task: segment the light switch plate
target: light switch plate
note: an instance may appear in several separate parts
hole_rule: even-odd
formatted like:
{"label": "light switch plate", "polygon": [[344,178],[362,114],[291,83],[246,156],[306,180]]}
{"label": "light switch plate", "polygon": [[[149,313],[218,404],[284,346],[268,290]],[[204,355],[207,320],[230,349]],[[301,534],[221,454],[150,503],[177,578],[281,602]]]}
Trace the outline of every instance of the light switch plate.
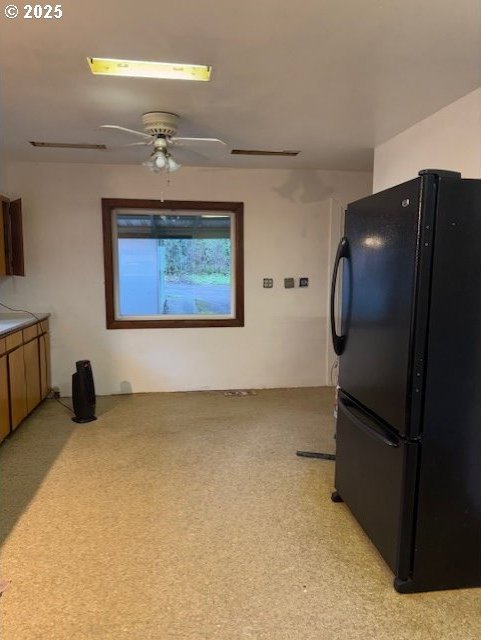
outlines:
{"label": "light switch plate", "polygon": [[287,288],[294,288],[295,286],[295,282],[294,278],[290,277],[291,278],[285,278],[284,281],[284,287]]}

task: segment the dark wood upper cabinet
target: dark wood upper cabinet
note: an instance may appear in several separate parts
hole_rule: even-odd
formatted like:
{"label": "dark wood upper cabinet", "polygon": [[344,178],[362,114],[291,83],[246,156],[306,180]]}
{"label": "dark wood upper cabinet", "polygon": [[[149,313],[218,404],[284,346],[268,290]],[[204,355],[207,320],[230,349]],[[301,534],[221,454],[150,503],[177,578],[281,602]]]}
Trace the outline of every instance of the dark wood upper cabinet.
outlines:
{"label": "dark wood upper cabinet", "polygon": [[7,275],[7,266],[8,262],[7,255],[7,246],[6,242],[7,238],[7,227],[8,203],[2,200],[0,203],[1,206],[0,211],[0,277]]}
{"label": "dark wood upper cabinet", "polygon": [[21,199],[12,201],[0,195],[2,208],[2,218],[0,226],[0,276],[10,275],[21,276],[25,276],[24,261],[23,241],[22,212]]}
{"label": "dark wood upper cabinet", "polygon": [[10,202],[9,207],[11,246],[11,275],[24,276],[25,274],[24,262],[23,239],[22,214],[21,198]]}

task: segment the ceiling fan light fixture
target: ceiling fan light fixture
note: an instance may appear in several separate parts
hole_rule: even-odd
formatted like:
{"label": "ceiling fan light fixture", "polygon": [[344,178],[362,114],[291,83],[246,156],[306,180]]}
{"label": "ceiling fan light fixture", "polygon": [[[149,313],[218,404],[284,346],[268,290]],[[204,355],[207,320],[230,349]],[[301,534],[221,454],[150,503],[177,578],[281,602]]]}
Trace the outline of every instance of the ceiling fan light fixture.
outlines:
{"label": "ceiling fan light fixture", "polygon": [[149,159],[143,162],[142,161],[142,166],[143,166],[154,172],[156,171],[156,168],[154,162],[152,158],[149,158]]}
{"label": "ceiling fan light fixture", "polygon": [[210,81],[212,70],[212,66],[189,64],[146,61],[113,59],[86,57],[91,71],[95,75],[103,75],[133,77],[165,79],[177,80]]}
{"label": "ceiling fan light fixture", "polygon": [[154,152],[147,161],[146,161],[141,164],[146,167],[154,173],[158,173],[162,172],[169,173],[176,171],[181,167],[164,149],[161,148],[154,151]]}
{"label": "ceiling fan light fixture", "polygon": [[168,161],[163,152],[158,152],[155,154],[155,158],[153,158],[153,162],[156,168],[160,170],[165,169],[168,165]]}
{"label": "ceiling fan light fixture", "polygon": [[167,159],[167,169],[169,172],[173,172],[178,170],[181,166],[181,165],[176,162],[170,155]]}
{"label": "ceiling fan light fixture", "polygon": [[178,145],[184,147],[202,145],[213,145],[225,147],[226,143],[217,138],[195,137],[177,137],[179,118],[178,114],[162,111],[150,111],[142,114],[142,120],[144,131],[140,131],[113,124],[100,125],[100,128],[122,132],[142,138],[142,142],[135,142],[124,146],[134,146],[141,145],[153,146],[153,152],[148,160],[141,164],[156,173],[162,172],[169,173],[177,171],[181,166],[171,155],[170,150]]}

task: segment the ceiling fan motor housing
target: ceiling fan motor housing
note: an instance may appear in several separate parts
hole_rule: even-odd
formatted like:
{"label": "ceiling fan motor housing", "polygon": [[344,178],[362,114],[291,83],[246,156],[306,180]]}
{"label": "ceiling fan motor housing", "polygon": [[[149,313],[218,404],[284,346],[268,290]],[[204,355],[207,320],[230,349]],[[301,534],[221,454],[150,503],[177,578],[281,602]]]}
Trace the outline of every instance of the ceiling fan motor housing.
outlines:
{"label": "ceiling fan motor housing", "polygon": [[151,135],[159,135],[171,137],[177,134],[179,117],[175,114],[166,112],[148,112],[142,115],[142,119],[145,131]]}

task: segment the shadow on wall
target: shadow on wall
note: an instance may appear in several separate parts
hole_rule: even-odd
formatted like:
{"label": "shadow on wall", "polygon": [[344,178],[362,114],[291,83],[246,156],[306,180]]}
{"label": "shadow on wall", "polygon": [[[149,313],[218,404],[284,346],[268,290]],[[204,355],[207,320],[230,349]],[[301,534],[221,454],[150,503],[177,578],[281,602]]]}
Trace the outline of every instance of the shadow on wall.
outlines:
{"label": "shadow on wall", "polygon": [[130,381],[122,381],[120,384],[120,394],[131,394],[133,393],[133,389],[132,385]]}
{"label": "shadow on wall", "polygon": [[333,187],[323,183],[322,175],[315,175],[311,172],[297,171],[290,172],[288,179],[274,190],[283,198],[295,202],[310,203],[322,201],[333,195],[334,191]]}

